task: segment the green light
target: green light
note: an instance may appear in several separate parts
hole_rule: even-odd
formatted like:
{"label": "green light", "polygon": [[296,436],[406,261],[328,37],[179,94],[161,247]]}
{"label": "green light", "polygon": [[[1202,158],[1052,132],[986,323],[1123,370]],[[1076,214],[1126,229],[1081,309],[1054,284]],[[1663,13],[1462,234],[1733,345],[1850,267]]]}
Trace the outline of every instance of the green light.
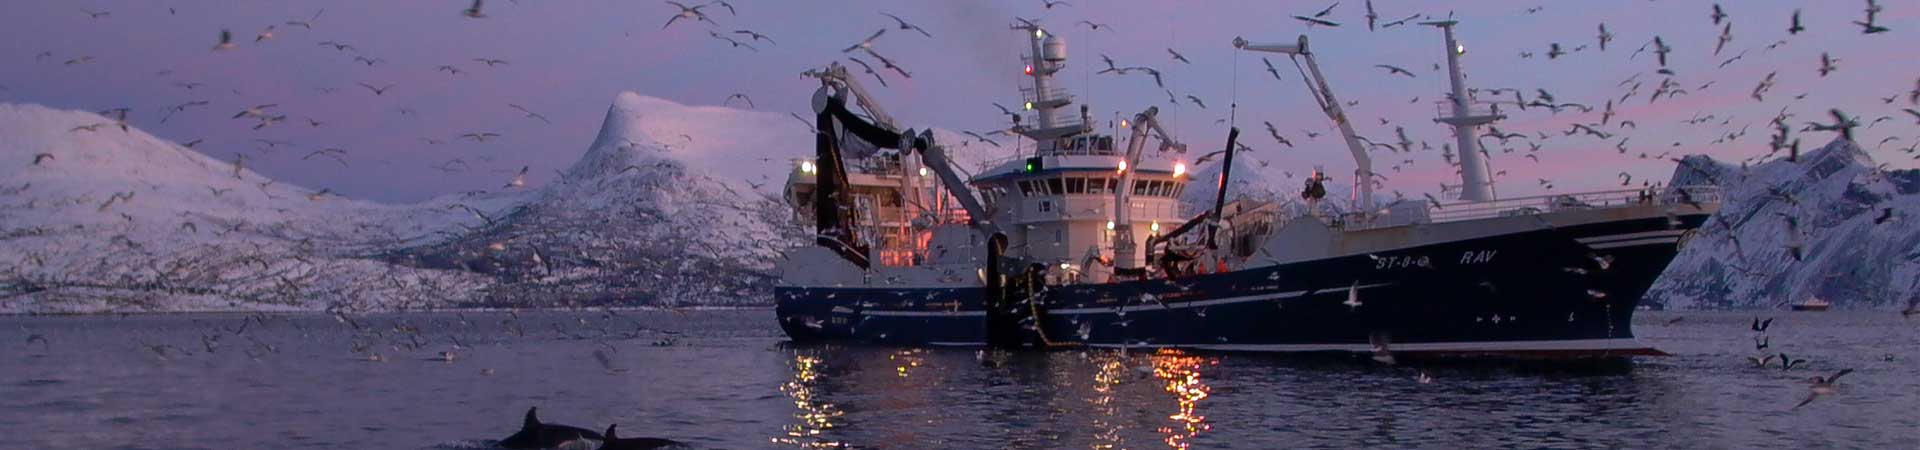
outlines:
{"label": "green light", "polygon": [[1026,172],[1036,172],[1038,169],[1036,164],[1030,162],[1026,164],[1025,169]]}

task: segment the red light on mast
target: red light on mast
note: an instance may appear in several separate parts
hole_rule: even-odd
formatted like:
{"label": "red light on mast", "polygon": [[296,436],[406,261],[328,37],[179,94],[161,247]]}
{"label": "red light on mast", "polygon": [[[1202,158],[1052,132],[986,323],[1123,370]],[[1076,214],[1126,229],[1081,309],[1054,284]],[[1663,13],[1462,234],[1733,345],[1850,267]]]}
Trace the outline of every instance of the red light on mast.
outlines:
{"label": "red light on mast", "polygon": [[1029,64],[1025,66],[1024,73],[1027,75],[1032,75],[1033,73],[1033,66]]}

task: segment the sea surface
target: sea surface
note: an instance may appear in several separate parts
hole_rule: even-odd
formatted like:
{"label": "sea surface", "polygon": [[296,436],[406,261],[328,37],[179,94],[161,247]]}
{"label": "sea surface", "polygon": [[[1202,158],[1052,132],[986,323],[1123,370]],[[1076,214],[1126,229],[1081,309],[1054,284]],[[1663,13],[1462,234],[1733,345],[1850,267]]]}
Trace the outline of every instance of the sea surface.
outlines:
{"label": "sea surface", "polygon": [[[1674,356],[1644,357],[1620,364],[1545,364],[1509,361],[1427,361],[1385,366],[1355,357],[1081,350],[1024,353],[858,346],[792,346],[777,331],[771,311],[484,312],[356,316],[350,322],[324,314],[186,314],[0,318],[0,449],[484,449],[517,429],[528,407],[538,406],[542,420],[599,430],[618,422],[621,435],[669,437],[699,448],[1070,449],[1265,448],[1920,448],[1920,322],[1891,313],[1649,312],[1635,320],[1639,337]],[[1790,370],[1754,367],[1755,343],[1749,322],[1757,315],[1773,318],[1765,351],[1808,361]],[[1852,368],[1835,393],[1796,408],[1812,392],[1806,378]]]}

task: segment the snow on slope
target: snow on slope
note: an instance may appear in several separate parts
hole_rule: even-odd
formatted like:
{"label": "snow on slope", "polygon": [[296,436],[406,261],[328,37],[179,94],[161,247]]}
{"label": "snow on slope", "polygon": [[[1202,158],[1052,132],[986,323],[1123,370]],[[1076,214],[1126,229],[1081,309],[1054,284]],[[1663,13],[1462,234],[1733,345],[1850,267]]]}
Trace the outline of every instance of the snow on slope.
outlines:
{"label": "snow on slope", "polygon": [[776,194],[791,163],[774,155],[804,156],[810,135],[799,123],[781,115],[712,107],[689,107],[628,92],[617,95],[590,149],[554,183],[542,188],[537,199],[485,229],[450,241],[393,252],[391,260],[428,267],[455,268],[492,274],[504,281],[478,303],[489,306],[574,306],[645,303],[698,304],[763,303],[770,298],[772,263],[780,250],[805,240]]}
{"label": "snow on slope", "polygon": [[[398,206],[356,201],[275,182],[236,164],[226,163],[130,127],[124,130],[98,114],[0,103],[0,194],[0,256],[0,310],[203,309],[260,308],[381,308],[430,306],[459,297],[489,281],[472,274],[423,270],[394,271],[393,267],[356,256],[400,243],[433,240],[455,224],[479,221],[464,211],[440,206],[454,197],[418,205]],[[510,197],[471,198],[477,204],[511,202]],[[77,127],[105,124],[90,131]]]}
{"label": "snow on slope", "polygon": [[[1802,155],[1797,162],[1778,159],[1748,168],[1725,165],[1704,156],[1689,156],[1676,170],[1671,185],[1719,184],[1726,198],[1720,210],[1685,247],[1648,294],[1647,300],[1674,308],[1778,308],[1816,296],[1833,302],[1838,309],[1902,308],[1920,289],[1920,170],[1881,171],[1864,151],[1852,142],[1837,139],[1821,149]],[[1788,246],[1797,239],[1803,248],[1803,259],[1795,261]],[[1798,238],[1789,231],[1789,216],[1798,223]],[[1892,209],[1892,219],[1876,223],[1887,207]]]}

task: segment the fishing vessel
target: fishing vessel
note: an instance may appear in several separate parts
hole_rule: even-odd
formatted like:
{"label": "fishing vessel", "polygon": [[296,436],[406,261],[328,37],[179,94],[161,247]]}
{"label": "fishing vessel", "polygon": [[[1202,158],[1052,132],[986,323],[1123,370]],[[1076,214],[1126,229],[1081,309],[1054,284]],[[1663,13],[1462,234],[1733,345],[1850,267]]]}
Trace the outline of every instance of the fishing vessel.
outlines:
{"label": "fishing vessel", "polygon": [[1154,107],[1105,127],[1052,79],[1068,60],[1064,40],[1025,20],[1011,28],[1028,36],[1021,116],[1010,131],[1034,142],[1031,149],[970,176],[963,174],[931,131],[900,128],[848,71],[837,63],[807,73],[823,83],[813,96],[816,154],[796,161],[785,191],[797,218],[814,226],[814,241],[787,253],[775,291],[779,324],[793,340],[932,346],[1059,347],[1163,347],[1221,351],[1591,355],[1658,354],[1634,338],[1630,320],[1641,298],[1693,231],[1718,208],[1719,192],[1709,185],[1496,198],[1475,129],[1503,118],[1497,105],[1476,101],[1459,67],[1465,49],[1453,36],[1454,21],[1428,22],[1444,34],[1451,89],[1435,120],[1455,130],[1461,179],[1445,198],[1375,202],[1372,164],[1304,35],[1289,43],[1232,42],[1238,51],[1280,53],[1299,63],[1315,102],[1338,130],[1355,161],[1351,199],[1325,199],[1327,175],[1316,173],[1302,190],[1304,210],[1227,193],[1239,130],[1230,130],[1218,179],[1197,180],[1220,187],[1205,210],[1183,210],[1178,199],[1192,181],[1186,146],[1160,128]]}
{"label": "fishing vessel", "polygon": [[1831,303],[1823,299],[1817,297],[1813,297],[1801,302],[1795,303],[1790,305],[1791,310],[1796,311],[1811,311],[1815,312],[1826,311],[1831,308]]}

